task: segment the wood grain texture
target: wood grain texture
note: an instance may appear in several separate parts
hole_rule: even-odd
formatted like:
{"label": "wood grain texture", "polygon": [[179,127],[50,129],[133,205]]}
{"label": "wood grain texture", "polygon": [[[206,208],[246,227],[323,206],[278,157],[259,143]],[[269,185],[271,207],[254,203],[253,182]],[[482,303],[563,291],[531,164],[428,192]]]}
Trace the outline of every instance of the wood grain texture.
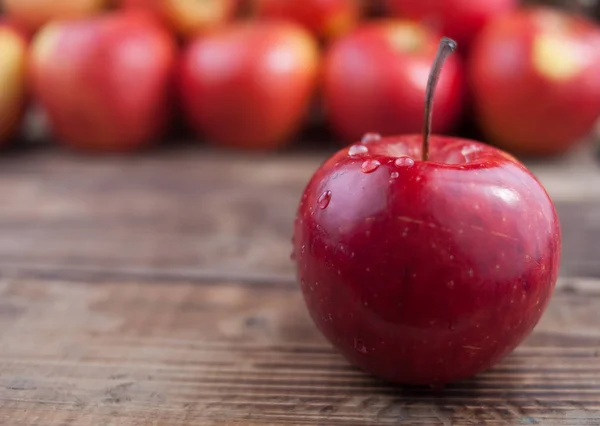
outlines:
{"label": "wood grain texture", "polygon": [[74,281],[25,279],[4,279],[0,286],[0,423],[8,425],[226,425],[233,424],[262,425],[307,424],[340,425],[389,424],[456,425],[596,425],[600,423],[600,283],[563,279],[550,307],[534,334],[506,360],[485,374],[435,393],[427,389],[407,389],[384,384],[349,366],[314,330],[295,285],[282,283],[262,284],[211,281],[148,283],[113,279],[92,284]]}
{"label": "wood grain texture", "polygon": [[[293,217],[304,185],[328,153],[311,154],[289,153],[281,155],[247,157],[235,154],[183,149],[133,158],[85,158],[68,156],[63,152],[41,153],[0,161],[0,192],[5,196],[0,208],[0,265],[4,270],[37,269],[44,271],[71,269],[132,272],[150,276],[157,275],[195,276],[239,279],[289,278],[293,272],[289,258]],[[600,266],[595,248],[600,237],[600,175],[596,165],[578,157],[563,164],[538,164],[532,166],[556,202],[564,231],[563,270],[566,275],[580,275],[600,278]]]}

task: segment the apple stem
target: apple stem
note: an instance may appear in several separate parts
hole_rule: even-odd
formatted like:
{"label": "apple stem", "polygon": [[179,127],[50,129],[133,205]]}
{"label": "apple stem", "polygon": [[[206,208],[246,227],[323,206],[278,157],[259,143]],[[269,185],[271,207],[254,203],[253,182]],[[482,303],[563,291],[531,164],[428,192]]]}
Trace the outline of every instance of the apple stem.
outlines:
{"label": "apple stem", "polygon": [[453,40],[444,36],[440,42],[439,47],[430,72],[426,89],[423,131],[422,160],[426,162],[429,158],[429,140],[431,132],[433,109],[434,94],[444,63],[449,55],[453,53],[457,47],[457,43]]}

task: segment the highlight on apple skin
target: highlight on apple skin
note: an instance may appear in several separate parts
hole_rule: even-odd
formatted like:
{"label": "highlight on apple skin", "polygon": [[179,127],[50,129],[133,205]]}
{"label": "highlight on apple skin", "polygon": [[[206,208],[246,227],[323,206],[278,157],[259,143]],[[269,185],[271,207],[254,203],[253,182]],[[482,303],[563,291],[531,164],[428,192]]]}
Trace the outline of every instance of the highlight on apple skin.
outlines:
{"label": "highlight on apple skin", "polygon": [[42,29],[34,39],[29,64],[30,79],[34,94],[49,118],[51,128],[58,142],[73,149],[94,152],[126,152],[140,149],[149,145],[161,135],[168,121],[173,93],[173,73],[176,61],[176,47],[171,35],[141,15],[115,13],[87,19],[52,23]]}
{"label": "highlight on apple skin", "polygon": [[85,18],[97,13],[106,7],[108,0],[0,0],[2,6],[5,12],[9,17],[25,27],[30,31],[35,31],[47,23],[54,20],[75,19]]}
{"label": "highlight on apple skin", "polygon": [[557,156],[566,153],[591,133],[595,123],[600,115],[600,27],[584,18],[546,7],[529,7],[496,20],[487,26],[474,45],[469,66],[469,73],[479,125],[488,141],[517,155],[538,157]]}
{"label": "highlight on apple skin", "polygon": [[304,122],[317,82],[319,70],[319,52],[316,42],[308,32],[294,24],[282,21],[240,23],[218,32],[196,39],[189,44],[183,55],[179,70],[179,91],[188,122],[200,137],[205,137],[211,142],[224,147],[261,150],[278,148],[288,143]]}
{"label": "highlight on apple skin", "polygon": [[0,145],[5,145],[14,137],[18,130],[21,122],[26,104],[27,92],[26,77],[27,47],[27,42],[25,36],[8,22],[0,22],[0,56],[2,60],[0,63],[0,86],[3,88],[0,91]]}

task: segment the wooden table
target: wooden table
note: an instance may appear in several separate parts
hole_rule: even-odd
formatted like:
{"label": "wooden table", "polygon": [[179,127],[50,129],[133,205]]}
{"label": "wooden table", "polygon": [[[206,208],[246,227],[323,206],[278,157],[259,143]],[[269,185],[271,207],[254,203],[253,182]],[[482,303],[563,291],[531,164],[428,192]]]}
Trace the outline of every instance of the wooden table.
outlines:
{"label": "wooden table", "polygon": [[289,152],[278,156],[250,157],[182,147],[173,150],[127,158],[86,159],[51,150],[10,156],[0,161],[0,424],[14,426],[39,425],[339,425],[393,424],[410,425],[600,425],[600,174],[590,156],[531,166],[556,201],[565,234],[561,279],[549,309],[531,337],[500,365],[472,380],[450,386],[441,394],[386,385],[349,366],[322,338],[309,319],[294,280],[290,254],[291,224],[303,185],[326,154]]}

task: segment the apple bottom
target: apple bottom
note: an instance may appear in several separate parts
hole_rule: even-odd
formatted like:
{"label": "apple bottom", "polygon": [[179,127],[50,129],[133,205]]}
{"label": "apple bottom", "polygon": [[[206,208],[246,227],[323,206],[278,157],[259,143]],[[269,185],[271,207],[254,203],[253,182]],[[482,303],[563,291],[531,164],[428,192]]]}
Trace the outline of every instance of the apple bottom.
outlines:
{"label": "apple bottom", "polygon": [[354,301],[354,307],[346,310],[335,309],[337,302],[332,302],[329,309],[312,309],[311,317],[321,332],[348,361],[368,373],[390,382],[408,385],[443,385],[469,378],[487,370],[507,355],[531,332],[539,317],[530,318],[514,328],[500,319],[489,322],[479,322],[478,334],[473,335],[473,330],[467,327],[457,331],[449,322],[434,324],[426,331],[418,327],[399,324],[391,324],[371,313],[365,313],[360,301]]}
{"label": "apple bottom", "polygon": [[549,301],[557,279],[560,254],[560,231],[554,206],[543,188],[524,167],[499,150],[471,142],[432,138],[431,162],[399,160],[389,153],[418,152],[412,138],[404,147],[384,140],[340,151],[317,172],[305,190],[295,225],[294,246],[298,278],[308,310],[320,331],[350,362],[383,379],[404,384],[439,385],[462,380],[487,370],[519,345],[537,324]]}

